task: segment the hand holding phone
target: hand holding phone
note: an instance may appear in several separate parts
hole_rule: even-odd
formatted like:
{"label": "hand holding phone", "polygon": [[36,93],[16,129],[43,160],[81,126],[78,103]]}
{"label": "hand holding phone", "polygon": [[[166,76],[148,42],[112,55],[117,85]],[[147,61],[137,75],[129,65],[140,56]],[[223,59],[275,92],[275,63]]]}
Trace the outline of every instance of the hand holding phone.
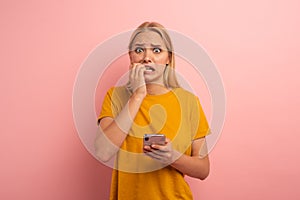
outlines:
{"label": "hand holding phone", "polygon": [[172,148],[172,143],[171,145],[170,139],[168,139],[162,134],[145,134],[143,140],[143,145],[144,143],[143,149],[144,153],[148,156],[158,161],[166,164],[170,164],[174,161],[173,158],[174,152]]}

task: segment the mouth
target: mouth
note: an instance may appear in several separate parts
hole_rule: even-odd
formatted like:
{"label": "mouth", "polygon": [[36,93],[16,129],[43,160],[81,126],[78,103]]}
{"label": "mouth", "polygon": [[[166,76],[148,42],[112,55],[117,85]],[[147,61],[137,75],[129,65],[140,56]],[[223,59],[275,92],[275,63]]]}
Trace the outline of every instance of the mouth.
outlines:
{"label": "mouth", "polygon": [[156,71],[154,70],[156,69],[151,66],[147,65],[146,66],[145,65],[146,69],[145,71],[150,72]]}

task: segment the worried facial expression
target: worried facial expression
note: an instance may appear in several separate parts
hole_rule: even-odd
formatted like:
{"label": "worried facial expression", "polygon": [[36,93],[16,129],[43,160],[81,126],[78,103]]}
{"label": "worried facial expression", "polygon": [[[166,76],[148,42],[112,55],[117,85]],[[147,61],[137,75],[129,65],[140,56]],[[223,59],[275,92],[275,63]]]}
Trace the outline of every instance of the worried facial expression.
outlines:
{"label": "worried facial expression", "polygon": [[151,31],[147,31],[138,34],[135,38],[132,44],[132,47],[129,52],[131,63],[136,63],[143,64],[146,68],[144,75],[147,82],[157,81],[161,82],[163,79],[163,73],[166,66],[170,62],[169,57],[169,53],[165,44],[163,40],[159,34],[155,32]]}

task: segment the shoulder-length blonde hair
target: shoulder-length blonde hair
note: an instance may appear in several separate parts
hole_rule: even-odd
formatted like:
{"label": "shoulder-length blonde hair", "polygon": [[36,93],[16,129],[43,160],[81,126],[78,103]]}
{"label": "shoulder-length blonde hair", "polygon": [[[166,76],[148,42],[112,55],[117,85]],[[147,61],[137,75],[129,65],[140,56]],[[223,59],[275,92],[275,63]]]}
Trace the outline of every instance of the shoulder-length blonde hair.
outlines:
{"label": "shoulder-length blonde hair", "polygon": [[143,32],[150,31],[152,31],[158,33],[161,37],[164,42],[169,54],[169,58],[170,62],[168,66],[169,67],[166,67],[164,72],[163,77],[165,87],[170,88],[176,88],[180,87],[180,86],[177,80],[175,70],[175,57],[173,49],[173,46],[169,35],[165,27],[160,24],[156,22],[144,22],[135,30],[131,36],[128,48],[129,48],[129,53],[132,49],[133,42],[137,35]]}

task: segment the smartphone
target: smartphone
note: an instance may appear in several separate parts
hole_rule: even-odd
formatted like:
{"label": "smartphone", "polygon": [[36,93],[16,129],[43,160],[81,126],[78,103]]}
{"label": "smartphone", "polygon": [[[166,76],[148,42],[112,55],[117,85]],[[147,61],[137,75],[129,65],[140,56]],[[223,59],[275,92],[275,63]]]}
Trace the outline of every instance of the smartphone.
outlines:
{"label": "smartphone", "polygon": [[166,138],[164,134],[145,134],[143,138],[143,146],[151,146],[152,144],[165,145]]}

